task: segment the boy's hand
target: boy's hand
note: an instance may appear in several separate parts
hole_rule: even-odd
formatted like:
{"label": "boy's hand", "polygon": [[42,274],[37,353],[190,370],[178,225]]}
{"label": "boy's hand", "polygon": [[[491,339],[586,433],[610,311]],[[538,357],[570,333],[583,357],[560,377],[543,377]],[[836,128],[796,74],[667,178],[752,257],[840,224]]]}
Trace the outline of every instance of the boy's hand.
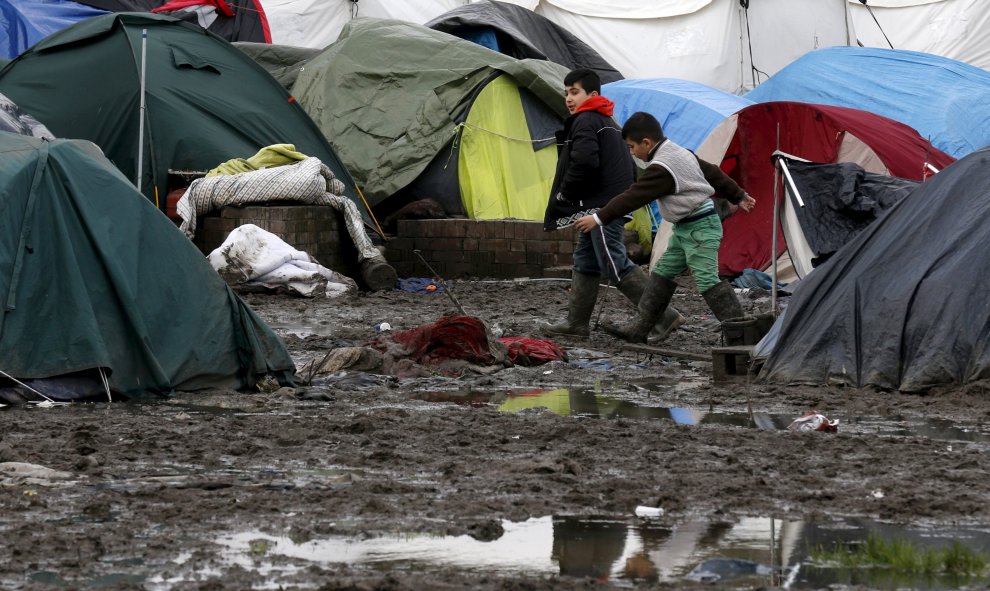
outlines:
{"label": "boy's hand", "polygon": [[755,206],[756,200],[747,193],[744,198],[738,205],[739,208],[746,212],[750,212]]}
{"label": "boy's hand", "polygon": [[598,227],[598,225],[595,219],[592,215],[588,215],[578,219],[575,223],[575,227],[582,232],[586,233]]}

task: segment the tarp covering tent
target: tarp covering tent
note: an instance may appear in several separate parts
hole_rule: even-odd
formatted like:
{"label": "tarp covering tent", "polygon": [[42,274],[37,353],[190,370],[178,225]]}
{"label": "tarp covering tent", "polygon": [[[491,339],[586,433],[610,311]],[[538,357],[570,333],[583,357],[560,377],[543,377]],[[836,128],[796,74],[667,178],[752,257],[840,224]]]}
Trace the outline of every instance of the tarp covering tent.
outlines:
{"label": "tarp covering tent", "polygon": [[148,29],[145,139],[141,190],[164,209],[169,186],[169,170],[209,170],[230,158],[250,156],[269,144],[290,143],[305,155],[319,157],[346,186],[346,193],[363,210],[349,175],[315,125],[284,89],[247,56],[219,38],[190,23],[154,14],[111,13],[73,25],[40,42],[0,70],[0,90],[49,127],[57,137],[93,140],[129,179],[136,179],[140,126],[140,74],[142,29]]}
{"label": "tarp covering tent", "polygon": [[773,382],[875,386],[906,391],[921,391],[937,385],[962,384],[990,377],[990,310],[983,297],[990,289],[987,226],[990,221],[990,150],[984,149],[971,154],[930,179],[865,230],[799,285],[789,303],[776,345],[760,375]]}
{"label": "tarp covering tent", "polygon": [[780,221],[787,245],[789,257],[796,273],[802,279],[836,252],[886,211],[916,188],[919,182],[866,172],[861,166],[851,163],[817,164],[784,158],[780,164],[788,170],[783,185],[784,197],[781,201]]}
{"label": "tarp covering tent", "polygon": [[236,42],[232,44],[261,66],[285,88],[291,90],[302,67],[311,59],[320,53],[320,49],[271,44],[247,42]]}
{"label": "tarp covering tent", "polygon": [[622,124],[635,112],[644,111],[656,117],[661,124],[666,136],[687,149],[696,150],[712,130],[727,117],[752,104],[751,100],[696,82],[670,78],[628,79],[604,85],[602,93],[616,103],[614,117]]}
{"label": "tarp covering tent", "polygon": [[348,22],[358,17],[387,18],[421,24],[464,4],[465,0],[263,0],[264,5],[272,31],[272,43],[303,47],[322,48],[334,42]]}
{"label": "tarp covering tent", "polygon": [[427,185],[422,196],[438,200],[448,213],[465,213],[474,218],[499,218],[542,219],[556,163],[553,131],[560,127],[566,111],[562,97],[564,67],[546,61],[517,60],[448,34],[400,21],[362,18],[351,22],[341,34],[341,39],[307,64],[293,88],[295,96],[332,143],[373,207],[415,182]]}
{"label": "tarp covering tent", "polygon": [[[936,149],[907,125],[867,112],[839,107],[790,102],[771,102],[752,105],[731,116],[714,129],[697,151],[699,157],[718,165],[758,201],[752,212],[733,215],[723,222],[724,235],[719,254],[719,273],[724,276],[736,276],[748,268],[763,270],[772,262],[774,171],[771,156],[778,147],[777,134],[779,128],[779,149],[794,156],[819,163],[854,162],[870,172],[920,181],[926,172],[926,162],[939,169],[955,161],[952,157]],[[777,257],[785,251],[786,243],[779,233]]]}
{"label": "tarp covering tent", "polygon": [[13,58],[35,43],[47,36],[79,21],[106,13],[105,11],[67,0],[0,0],[0,53],[0,57]]}
{"label": "tarp covering tent", "polygon": [[190,241],[170,221],[137,192],[131,184],[89,141],[45,140],[0,132],[0,334],[0,369],[16,378],[46,378],[96,368],[108,369],[111,388],[129,395],[201,389],[250,387],[265,374],[273,374],[281,383],[290,384],[295,366],[280,340],[229,288]]}
{"label": "tarp covering tent", "polygon": [[852,47],[832,47],[810,52],[776,74],[745,96],[756,102],[779,101],[796,101],[850,107],[872,112],[901,122],[914,128],[941,150],[957,158],[990,144],[990,72],[961,62],[929,54],[909,51]]}
{"label": "tarp covering tent", "polygon": [[672,77],[700,82],[730,92],[751,88],[808,51],[822,46],[849,45],[854,37],[849,25],[846,0],[763,0],[748,2],[737,0],[666,0],[659,2],[636,0],[508,0],[531,9],[571,32],[587,43],[628,78]]}
{"label": "tarp covering tent", "polygon": [[911,50],[934,54],[957,60],[985,69],[990,70],[990,15],[985,0],[870,0],[865,7],[861,0],[848,0],[851,18],[858,39],[864,46]]}
{"label": "tarp covering tent", "polygon": [[271,43],[272,39],[265,11],[266,2],[259,0],[79,0],[83,3],[101,9],[114,12],[154,12],[182,19],[196,24],[229,41],[242,41]]}
{"label": "tarp covering tent", "polygon": [[622,75],[587,44],[563,28],[530,10],[509,3],[492,0],[481,0],[452,10],[426,23],[427,27],[454,35],[483,45],[489,48],[519,59],[544,59],[564,66],[570,69],[587,68],[597,72],[603,84],[622,79]]}

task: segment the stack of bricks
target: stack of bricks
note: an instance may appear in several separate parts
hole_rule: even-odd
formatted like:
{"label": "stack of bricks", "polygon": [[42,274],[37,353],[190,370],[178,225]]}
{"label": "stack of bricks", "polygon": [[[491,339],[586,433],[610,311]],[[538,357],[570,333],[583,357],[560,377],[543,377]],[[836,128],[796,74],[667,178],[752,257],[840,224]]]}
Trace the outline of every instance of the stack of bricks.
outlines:
{"label": "stack of bricks", "polygon": [[397,226],[397,237],[390,239],[386,246],[386,258],[401,277],[426,277],[432,274],[412,251],[416,248],[441,277],[512,278],[569,277],[577,231],[573,228],[548,232],[544,232],[542,222],[514,220],[437,219],[433,220],[399,220]]}
{"label": "stack of bricks", "polygon": [[304,251],[318,260],[320,264],[333,270],[347,274],[348,270],[346,261],[354,257],[347,252],[354,251],[341,215],[332,207],[305,205],[265,205],[242,207],[227,206],[216,212],[202,216],[198,220],[194,242],[201,252],[208,254],[219,247],[233,229],[244,224],[253,224],[278,236],[297,250]]}

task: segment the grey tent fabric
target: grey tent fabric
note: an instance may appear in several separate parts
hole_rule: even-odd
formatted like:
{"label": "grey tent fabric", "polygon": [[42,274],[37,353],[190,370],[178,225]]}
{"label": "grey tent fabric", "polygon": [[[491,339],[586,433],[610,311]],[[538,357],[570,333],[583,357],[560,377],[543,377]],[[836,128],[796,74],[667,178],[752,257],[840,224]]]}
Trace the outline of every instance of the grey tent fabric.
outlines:
{"label": "grey tent fabric", "polygon": [[268,72],[287,90],[291,90],[302,68],[309,60],[318,55],[323,50],[301,47],[249,42],[234,42],[232,44],[247,55]]}
{"label": "grey tent fabric", "polygon": [[986,296],[990,289],[990,148],[986,147],[949,166],[905,197],[799,284],[789,304],[776,345],[760,374],[763,379],[779,383],[844,384],[857,387],[870,386],[919,392],[938,385],[964,384],[990,377],[990,306]]}
{"label": "grey tent fabric", "polygon": [[790,202],[800,223],[803,234],[815,256],[815,266],[837,251],[884,212],[920,185],[915,181],[866,172],[862,167],[854,163],[821,164],[796,161],[788,161],[787,166],[794,183],[802,199],[802,203],[798,202],[796,197],[788,192]]}
{"label": "grey tent fabric", "polygon": [[542,16],[521,6],[490,0],[486,0],[458,7],[426,23],[427,27],[467,39],[473,32],[486,29],[494,31],[499,51],[518,59],[538,59],[551,61],[571,69],[588,68],[598,73],[603,84],[623,79],[622,75],[592,48],[570,32]]}
{"label": "grey tent fabric", "polygon": [[40,138],[49,139],[55,139],[52,133],[41,123],[30,115],[22,111],[14,102],[0,92],[0,131],[3,131]]}

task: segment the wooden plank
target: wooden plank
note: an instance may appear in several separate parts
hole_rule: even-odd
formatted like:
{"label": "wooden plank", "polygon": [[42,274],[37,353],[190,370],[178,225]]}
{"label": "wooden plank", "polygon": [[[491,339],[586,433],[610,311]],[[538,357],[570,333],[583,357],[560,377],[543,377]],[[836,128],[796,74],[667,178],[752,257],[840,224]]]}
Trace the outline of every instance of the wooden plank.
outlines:
{"label": "wooden plank", "polygon": [[636,344],[627,344],[622,347],[623,349],[667,356],[698,361],[704,361],[711,362],[712,358],[711,354],[706,354],[683,351]]}

